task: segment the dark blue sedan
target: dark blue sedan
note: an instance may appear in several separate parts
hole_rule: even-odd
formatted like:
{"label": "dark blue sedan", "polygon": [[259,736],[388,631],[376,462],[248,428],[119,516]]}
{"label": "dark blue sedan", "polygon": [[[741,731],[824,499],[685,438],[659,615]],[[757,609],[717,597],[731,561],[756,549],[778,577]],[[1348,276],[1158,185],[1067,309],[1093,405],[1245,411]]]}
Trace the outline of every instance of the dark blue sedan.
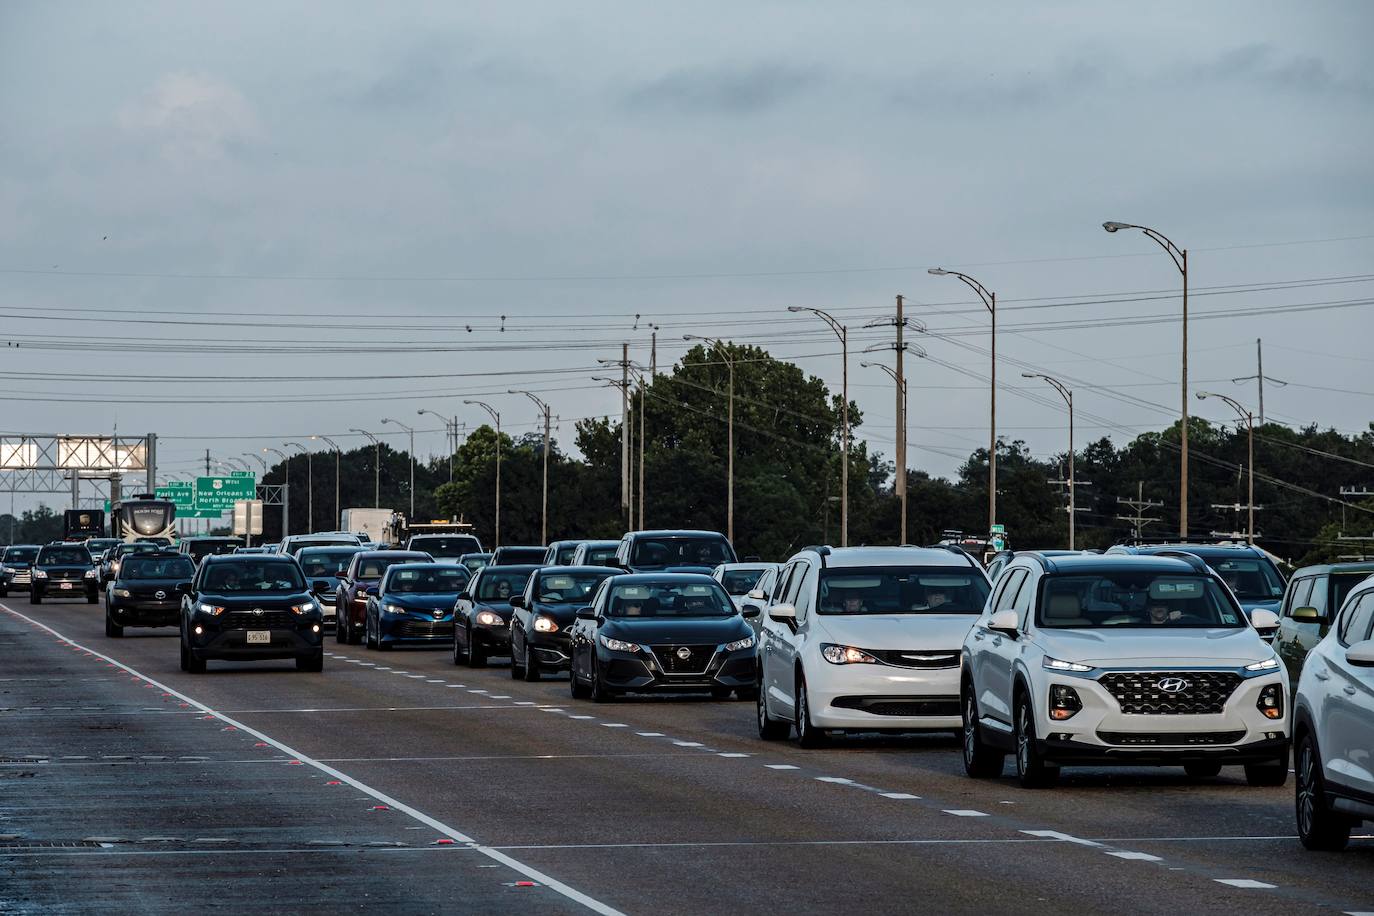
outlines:
{"label": "dark blue sedan", "polygon": [[454,629],[453,608],[458,595],[463,591],[472,574],[460,564],[415,562],[395,564],[387,568],[375,594],[369,596],[365,621],[365,635],[367,648],[386,650],[398,644],[446,644],[452,641]]}

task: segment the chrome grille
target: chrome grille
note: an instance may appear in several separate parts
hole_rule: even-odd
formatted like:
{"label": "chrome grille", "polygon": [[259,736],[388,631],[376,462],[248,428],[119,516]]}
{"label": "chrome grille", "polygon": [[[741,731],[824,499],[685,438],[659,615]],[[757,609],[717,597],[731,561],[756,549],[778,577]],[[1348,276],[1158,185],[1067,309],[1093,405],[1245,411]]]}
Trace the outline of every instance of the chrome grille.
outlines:
{"label": "chrome grille", "polygon": [[884,663],[891,666],[917,669],[938,669],[959,667],[961,655],[960,650],[936,650],[903,649],[899,650],[865,650]]}

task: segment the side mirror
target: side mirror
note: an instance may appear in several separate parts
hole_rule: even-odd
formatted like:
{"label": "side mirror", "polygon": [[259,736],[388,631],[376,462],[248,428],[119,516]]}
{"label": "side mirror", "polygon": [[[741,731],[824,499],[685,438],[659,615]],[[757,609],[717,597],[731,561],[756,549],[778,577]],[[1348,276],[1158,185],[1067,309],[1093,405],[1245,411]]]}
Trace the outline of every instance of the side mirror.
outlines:
{"label": "side mirror", "polygon": [[783,604],[775,605],[769,609],[768,614],[769,619],[794,625],[796,620],[796,610],[792,604]]}
{"label": "side mirror", "polygon": [[576,619],[581,620],[595,620],[596,616],[594,608],[590,606],[585,606],[578,609],[576,613]]}
{"label": "side mirror", "polygon": [[523,595],[516,595],[509,598],[509,603],[512,608],[526,608],[526,602]]}
{"label": "side mirror", "polygon": [[1259,608],[1250,612],[1250,621],[1255,628],[1260,631],[1267,631],[1276,629],[1279,625],[1279,618],[1274,612],[1267,609]]}
{"label": "side mirror", "polygon": [[749,619],[758,618],[761,612],[759,607],[751,605],[745,605],[741,612],[744,618]]}
{"label": "side mirror", "polygon": [[1315,607],[1307,606],[1303,606],[1293,610],[1291,614],[1292,619],[1296,620],[1312,622],[1320,622],[1325,618]]}
{"label": "side mirror", "polygon": [[1009,609],[1005,609],[992,615],[987,625],[988,629],[1014,638],[1019,635],[1018,624],[1018,615],[1016,611]]}
{"label": "side mirror", "polygon": [[1346,661],[1353,665],[1363,667],[1374,667],[1374,640],[1366,640],[1352,644],[1346,651]]}
{"label": "side mirror", "polygon": [[766,601],[766,596],[762,589],[757,589],[757,588],[748,592],[746,596],[748,598],[757,601]]}

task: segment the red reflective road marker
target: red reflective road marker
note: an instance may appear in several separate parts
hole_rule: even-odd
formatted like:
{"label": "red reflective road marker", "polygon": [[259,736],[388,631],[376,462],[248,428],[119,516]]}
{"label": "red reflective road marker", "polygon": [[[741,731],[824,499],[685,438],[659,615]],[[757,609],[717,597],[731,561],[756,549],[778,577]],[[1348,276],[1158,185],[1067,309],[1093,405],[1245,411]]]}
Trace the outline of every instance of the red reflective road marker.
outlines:
{"label": "red reflective road marker", "polygon": [[335,780],[330,780],[325,783],[325,785],[330,786],[335,786],[342,785],[341,781]]}
{"label": "red reflective road marker", "polygon": [[375,811],[385,811],[390,810],[388,806],[384,805],[377,805],[372,807],[368,810]]}
{"label": "red reflective road marker", "polygon": [[453,845],[455,841],[449,838],[442,838],[435,841],[432,845]]}

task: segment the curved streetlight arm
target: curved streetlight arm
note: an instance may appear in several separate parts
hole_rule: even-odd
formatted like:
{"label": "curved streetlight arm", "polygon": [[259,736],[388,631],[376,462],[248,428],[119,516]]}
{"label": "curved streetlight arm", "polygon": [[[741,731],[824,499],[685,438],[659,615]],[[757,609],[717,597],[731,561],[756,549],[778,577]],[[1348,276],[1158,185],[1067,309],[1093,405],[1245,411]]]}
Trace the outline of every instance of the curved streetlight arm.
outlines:
{"label": "curved streetlight arm", "polygon": [[531,400],[542,412],[546,413],[552,410],[547,403],[531,392],[525,390],[509,389],[508,394],[522,394]]}
{"label": "curved streetlight arm", "polygon": [[[896,327],[899,323],[895,316],[874,319],[865,324],[863,328],[890,327]],[[919,333],[926,333],[928,329],[925,323],[920,319],[905,317],[900,322],[902,326],[912,329]]]}
{"label": "curved streetlight arm", "polygon": [[243,457],[250,457],[256,460],[262,464],[264,475],[267,473],[267,461],[260,455],[252,453],[243,453]]}
{"label": "curved streetlight arm", "polygon": [[311,438],[313,440],[317,439],[325,442],[337,452],[341,451],[340,447],[329,437],[321,435],[312,435]]}
{"label": "curved streetlight arm", "polygon": [[[723,360],[733,368],[734,364],[734,358],[729,352],[724,342],[719,339],[706,336],[689,334],[683,334],[683,341],[697,341],[707,343],[718,350]],[[614,364],[619,365],[618,361]]]}
{"label": "curved streetlight arm", "polygon": [[380,422],[384,424],[393,424],[398,426],[409,433],[413,434],[414,429],[396,420],[388,418],[384,418]]}
{"label": "curved streetlight arm", "polygon": [[793,313],[797,313],[808,312],[816,315],[823,319],[830,327],[840,340],[844,340],[846,331],[845,327],[835,318],[827,312],[819,308],[798,306],[789,306],[787,310]]}
{"label": "curved streetlight arm", "polygon": [[1210,397],[1223,401],[1234,409],[1241,420],[1248,420],[1251,415],[1249,411],[1236,400],[1223,394],[1206,391],[1199,391],[1195,393],[1198,400],[1204,400]]}
{"label": "curved streetlight arm", "polygon": [[1103,229],[1111,234],[1124,229],[1138,229],[1162,247],[1170,256],[1181,273],[1186,274],[1186,253],[1164,235],[1148,227],[1112,221],[1103,222]]}
{"label": "curved streetlight arm", "polygon": [[290,456],[278,449],[271,447],[264,447],[263,452],[271,452],[277,455],[284,461],[289,461]]}
{"label": "curved streetlight arm", "polygon": [[365,436],[375,445],[380,445],[380,440],[368,431],[357,428],[350,428],[349,432],[361,434]]}
{"label": "curved streetlight arm", "polygon": [[310,450],[305,446],[299,443],[291,441],[283,442],[284,446],[293,447],[299,449],[302,454],[309,454]]}
{"label": "curved streetlight arm", "polygon": [[1072,394],[1071,389],[1059,380],[1051,376],[1040,373],[1021,372],[1021,377],[1031,379],[1042,379],[1054,387],[1065,401],[1067,403],[1071,404],[1072,400]]}
{"label": "curved streetlight arm", "polygon": [[[918,344],[913,343],[909,341],[904,341],[901,347],[902,352],[909,353],[921,358],[927,358],[928,354],[926,350]],[[862,352],[867,353],[887,351],[896,351],[898,348],[895,343],[881,343],[865,348]],[[868,365],[870,364],[864,363],[860,365]]]}
{"label": "curved streetlight arm", "polygon": [[941,276],[952,276],[957,278],[976,292],[989,312],[995,312],[995,295],[974,278],[957,271],[952,271],[941,268],[932,268],[927,271],[930,275]]}
{"label": "curved streetlight arm", "polygon": [[492,418],[494,422],[499,424],[500,420],[499,412],[489,404],[483,401],[477,400],[463,400],[464,405],[475,405],[483,408]]}

